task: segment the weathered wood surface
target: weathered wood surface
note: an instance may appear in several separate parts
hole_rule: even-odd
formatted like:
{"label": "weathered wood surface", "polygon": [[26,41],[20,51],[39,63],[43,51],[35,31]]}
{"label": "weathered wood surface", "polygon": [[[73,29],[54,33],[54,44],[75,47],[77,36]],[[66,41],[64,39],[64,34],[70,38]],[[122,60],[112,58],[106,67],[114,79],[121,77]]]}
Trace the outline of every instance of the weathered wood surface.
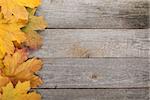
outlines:
{"label": "weathered wood surface", "polygon": [[[149,29],[149,13],[150,9],[149,5],[150,1],[148,0],[42,0],[43,4],[40,8],[37,13],[39,15],[44,15],[48,23],[48,29],[44,32],[40,33],[44,36],[44,44],[40,50],[32,54],[32,55],[42,58],[45,64],[42,70],[38,74],[43,78],[45,82],[42,86],[37,89],[43,96],[43,100],[150,100],[150,89],[148,88],[150,85],[150,68],[148,58],[150,56]],[[137,29],[139,28],[145,28],[143,29]]]}
{"label": "weathered wood surface", "polygon": [[42,94],[43,98],[43,100],[149,100],[148,95],[148,89],[39,89],[38,91]]}
{"label": "weathered wood surface", "polygon": [[42,58],[46,58],[73,57],[146,57],[150,56],[150,53],[148,53],[150,49],[150,42],[148,38],[149,33],[148,29],[100,29],[47,29],[47,30],[41,33],[43,35],[44,41],[42,48],[38,51],[34,52],[32,55]]}
{"label": "weathered wood surface", "polygon": [[49,24],[48,28],[148,28],[149,26],[148,17],[149,19],[148,13],[149,15],[149,0],[42,0],[43,2],[43,4],[37,14],[40,15],[44,15]]}
{"label": "weathered wood surface", "polygon": [[[149,80],[148,84],[149,88],[149,100],[150,100],[150,56],[148,58],[148,63],[149,61],[148,65],[149,75]],[[149,41],[150,39],[150,28],[148,29],[149,33]],[[149,10],[149,15],[150,13],[150,8]],[[150,50],[149,50],[149,54],[150,54]],[[150,18],[149,21],[150,23]],[[150,47],[148,48],[150,49]]]}
{"label": "weathered wood surface", "polygon": [[44,84],[39,88],[131,88],[144,87],[148,87],[149,76],[148,63],[148,59],[138,58],[105,58],[85,59],[79,58],[73,59],[69,58],[65,58],[59,59],[61,58],[58,58],[54,59],[43,59],[45,64],[43,68],[38,74],[43,78],[44,82]]}

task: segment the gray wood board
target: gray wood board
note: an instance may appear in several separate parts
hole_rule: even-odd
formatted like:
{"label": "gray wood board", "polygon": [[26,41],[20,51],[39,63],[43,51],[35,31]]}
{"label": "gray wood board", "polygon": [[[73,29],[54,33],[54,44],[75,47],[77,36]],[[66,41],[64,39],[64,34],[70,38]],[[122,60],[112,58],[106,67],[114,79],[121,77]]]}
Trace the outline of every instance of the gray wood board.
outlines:
{"label": "gray wood board", "polygon": [[138,58],[108,58],[82,59],[78,58],[74,59],[70,58],[65,58],[59,59],[61,58],[52,59],[48,58],[50,59],[43,59],[44,63],[45,64],[43,68],[38,74],[43,78],[44,82],[44,84],[39,88],[125,88],[144,87],[148,87],[149,76],[148,63],[148,59]]}
{"label": "gray wood board", "polygon": [[38,89],[38,93],[39,92],[42,94],[43,98],[43,100],[149,100],[148,93],[148,89]]}
{"label": "gray wood board", "polygon": [[150,56],[150,53],[148,53],[150,48],[150,42],[148,38],[149,33],[148,29],[48,29],[40,34],[44,37],[44,42],[42,48],[32,54],[33,57],[33,55],[41,58],[45,58],[74,57],[123,57],[146,57]]}
{"label": "gray wood board", "polygon": [[48,28],[148,28],[149,26],[148,17],[149,19],[149,0],[41,0],[43,1],[43,5],[42,5],[37,13],[39,15],[44,15],[48,23]]}

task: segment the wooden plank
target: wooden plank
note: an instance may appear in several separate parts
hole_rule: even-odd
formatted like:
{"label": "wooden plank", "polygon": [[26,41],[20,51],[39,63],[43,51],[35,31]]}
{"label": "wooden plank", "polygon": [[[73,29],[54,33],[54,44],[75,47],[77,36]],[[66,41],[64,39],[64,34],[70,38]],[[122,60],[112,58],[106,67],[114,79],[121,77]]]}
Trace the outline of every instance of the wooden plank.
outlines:
{"label": "wooden plank", "polygon": [[[150,56],[148,59],[149,64],[148,62],[148,64],[149,76],[148,86],[149,88],[149,100],[150,98]],[[149,36],[150,34],[150,28],[149,30]],[[150,41],[150,36],[149,39]],[[149,51],[149,53],[150,53],[150,52]]]}
{"label": "wooden plank", "polygon": [[150,98],[150,86],[149,88],[149,100]]}
{"label": "wooden plank", "polygon": [[108,58],[82,59],[78,58],[74,59],[70,58],[59,58],[55,59],[43,59],[45,64],[42,70],[38,74],[43,78],[44,82],[44,84],[40,87],[43,88],[124,88],[143,87],[148,87],[149,76],[148,63],[148,59],[136,58]]}
{"label": "wooden plank", "polygon": [[43,98],[43,100],[149,100],[148,95],[148,89],[39,89],[38,92],[40,92],[42,94]]}
{"label": "wooden plank", "polygon": [[150,46],[150,43],[148,38],[149,32],[147,29],[47,29],[47,30],[41,33],[43,35],[44,41],[43,47],[38,51],[34,52],[32,55],[42,58],[47,58],[52,57],[50,58],[63,57],[146,57],[150,56],[149,50]]}
{"label": "wooden plank", "polygon": [[42,0],[43,2],[43,4],[37,13],[39,15],[44,15],[49,25],[48,28],[148,28],[149,26],[148,17],[149,19],[149,12],[148,14],[149,8],[149,0]]}

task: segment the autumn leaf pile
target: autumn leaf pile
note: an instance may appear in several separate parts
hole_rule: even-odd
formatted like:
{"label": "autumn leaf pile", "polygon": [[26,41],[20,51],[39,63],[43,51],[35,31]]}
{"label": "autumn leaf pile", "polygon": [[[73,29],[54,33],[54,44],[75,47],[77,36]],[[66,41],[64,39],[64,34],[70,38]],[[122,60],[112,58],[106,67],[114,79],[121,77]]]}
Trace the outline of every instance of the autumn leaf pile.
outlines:
{"label": "autumn leaf pile", "polygon": [[42,30],[46,28],[46,22],[44,21],[42,16],[36,16],[35,13],[37,9],[38,6],[40,6],[41,2],[40,0],[0,0],[0,100],[41,100],[41,98],[40,94],[39,94],[34,91],[31,92],[31,88],[35,88],[42,84],[42,79],[35,73],[41,69],[43,64],[41,60],[37,58],[33,57],[34,58],[28,58],[29,50],[34,50],[38,49],[41,45],[42,44],[42,40],[41,36],[37,33],[38,30]]}

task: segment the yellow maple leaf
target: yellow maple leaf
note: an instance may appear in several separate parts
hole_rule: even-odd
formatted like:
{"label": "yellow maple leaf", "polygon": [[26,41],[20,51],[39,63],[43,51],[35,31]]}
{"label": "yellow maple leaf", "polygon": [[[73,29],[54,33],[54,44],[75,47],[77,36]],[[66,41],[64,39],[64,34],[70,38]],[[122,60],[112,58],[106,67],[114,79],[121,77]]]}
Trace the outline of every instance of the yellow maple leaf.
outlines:
{"label": "yellow maple leaf", "polygon": [[25,24],[24,23],[22,24],[17,21],[14,17],[13,15],[10,20],[3,19],[2,15],[1,17],[0,15],[0,59],[2,59],[6,53],[11,54],[13,53],[15,48],[13,42],[14,41],[15,41],[20,44],[26,40],[26,38],[25,33],[21,31],[21,28],[24,27]]}
{"label": "yellow maple leaf", "polygon": [[35,8],[36,7],[40,5],[41,1],[42,0],[0,0],[1,11],[4,15],[5,18],[10,18],[13,14],[17,19],[21,19],[26,20],[28,19],[28,13],[25,7]]}
{"label": "yellow maple leaf", "polygon": [[29,59],[28,60],[27,53],[25,50],[21,49],[22,50],[16,50],[16,51],[13,55],[9,54],[7,54],[4,58],[3,62],[4,66],[1,70],[2,72],[2,76],[7,77],[10,79],[13,84],[17,84],[18,81],[24,82],[25,81],[30,81],[31,83],[31,87],[36,87],[42,84],[42,82],[41,78],[40,78],[36,75],[34,74],[39,70],[40,70],[43,64],[41,60],[35,58]]}
{"label": "yellow maple leaf", "polygon": [[40,94],[38,94],[35,92],[29,92],[30,88],[30,82],[28,81],[26,82],[22,82],[24,83],[18,82],[17,84],[14,88],[13,84],[11,82],[8,84],[7,85],[7,86],[2,88],[2,93],[0,99],[1,100],[41,100],[41,98]]}
{"label": "yellow maple leaf", "polygon": [[47,23],[45,22],[43,17],[41,16],[34,16],[36,11],[36,9],[32,9],[28,8],[27,9],[29,13],[29,20],[26,26],[22,29],[26,34],[26,45],[33,49],[35,49],[41,46],[42,42],[42,38],[41,37],[36,31],[38,30],[42,30],[46,28],[47,27]]}

